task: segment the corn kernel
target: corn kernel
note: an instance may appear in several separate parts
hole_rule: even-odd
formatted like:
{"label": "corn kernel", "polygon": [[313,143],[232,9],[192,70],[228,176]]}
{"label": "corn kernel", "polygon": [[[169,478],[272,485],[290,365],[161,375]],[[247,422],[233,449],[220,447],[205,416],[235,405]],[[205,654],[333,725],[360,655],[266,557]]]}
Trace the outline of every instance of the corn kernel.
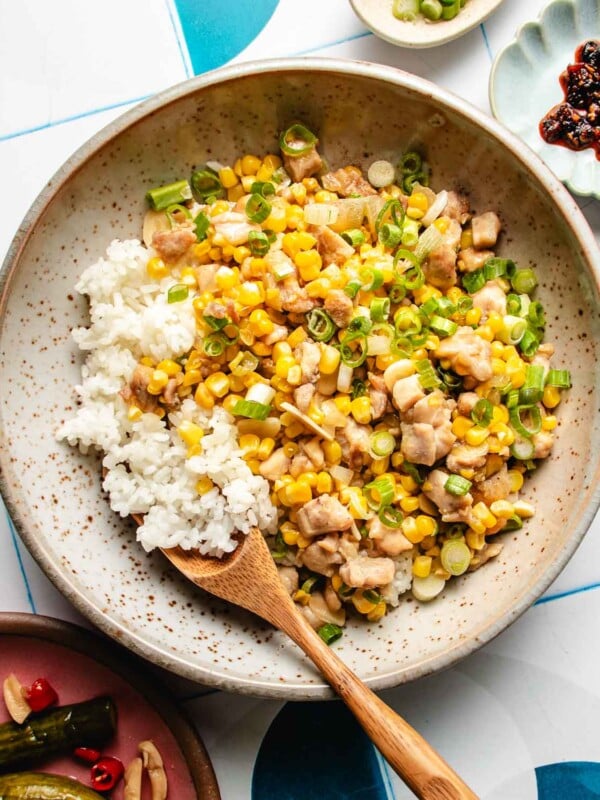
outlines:
{"label": "corn kernel", "polygon": [[358,612],[362,614],[368,614],[376,608],[377,604],[365,598],[361,589],[358,589],[352,596],[351,601]]}
{"label": "corn kernel", "polygon": [[275,440],[270,437],[265,437],[261,441],[256,453],[258,459],[262,461],[267,459],[272,453],[274,449],[275,445]]}
{"label": "corn kernel", "polygon": [[288,343],[283,341],[279,341],[274,344],[272,353],[272,357],[276,362],[284,356],[292,356],[292,348]]}
{"label": "corn kernel", "polygon": [[281,355],[275,362],[275,375],[286,380],[289,370],[298,364],[292,355]]}
{"label": "corn kernel", "polygon": [[274,331],[274,323],[264,309],[254,309],[249,316],[249,329],[258,337],[270,334]]}
{"label": "corn kernel", "polygon": [[193,252],[195,257],[198,258],[208,255],[211,245],[210,240],[206,239],[202,242],[198,243],[193,246]]}
{"label": "corn kernel", "polygon": [[446,217],[440,217],[435,220],[433,224],[442,234],[446,233],[449,227],[449,219]]}
{"label": "corn kernel", "polygon": [[233,413],[233,410],[238,401],[242,400],[243,398],[241,395],[232,393],[227,395],[222,401],[222,405],[225,411],[229,413]]}
{"label": "corn kernel", "polygon": [[432,559],[430,556],[419,555],[414,559],[412,567],[412,572],[415,577],[425,578],[429,576],[431,571]]}
{"label": "corn kernel", "polygon": [[495,517],[503,519],[507,519],[514,514],[514,508],[513,504],[506,500],[495,500],[490,506],[490,510]]}
{"label": "corn kernel", "polygon": [[493,357],[491,360],[492,370],[494,375],[502,375],[506,374],[506,364],[503,359]]}
{"label": "corn kernel", "polygon": [[203,495],[210,491],[214,486],[213,482],[208,476],[204,476],[197,481],[196,486],[196,491],[199,495]]}
{"label": "corn kernel", "polygon": [[322,259],[318,251],[314,250],[302,251],[298,252],[294,259],[294,262],[298,268],[301,277],[303,281],[308,282],[316,279],[320,273],[322,265]]}
{"label": "corn kernel", "polygon": [[514,511],[517,515],[523,519],[532,518],[535,514],[535,509],[533,505],[523,500],[517,500],[514,504]]}
{"label": "corn kernel", "polygon": [[473,307],[466,312],[465,317],[465,324],[471,326],[479,324],[482,314],[481,308]]}
{"label": "corn kernel", "polygon": [[419,509],[419,501],[418,497],[412,496],[405,496],[400,501],[400,507],[405,513],[409,514]]}
{"label": "corn kernel", "polygon": [[473,246],[473,234],[471,228],[467,228],[462,231],[460,242],[460,246],[462,250],[468,249]]}
{"label": "corn kernel", "polygon": [[465,535],[465,540],[468,547],[473,550],[477,551],[482,550],[485,545],[485,535],[482,533],[476,533],[473,529],[468,529]]}
{"label": "corn kernel", "polygon": [[436,521],[433,517],[425,515],[418,515],[416,518],[416,522],[418,531],[423,537],[423,538],[437,534],[438,526]]}
{"label": "corn kernel", "polygon": [[229,378],[225,373],[218,371],[208,376],[204,382],[206,387],[211,393],[217,397],[224,397],[229,391],[230,387]]}
{"label": "corn kernel", "polygon": [[474,423],[466,417],[462,416],[458,416],[452,423],[451,429],[453,434],[458,438],[463,439],[469,430],[474,427]]}
{"label": "corn kernel", "polygon": [[183,420],[177,429],[178,434],[182,440],[188,447],[192,447],[200,443],[204,435],[203,429],[198,425],[188,420]]}
{"label": "corn kernel", "polygon": [[369,397],[365,396],[361,396],[351,401],[351,413],[355,420],[357,422],[361,424],[368,424],[371,419],[371,403]]}
{"label": "corn kernel", "polygon": [[207,388],[204,383],[199,383],[195,391],[194,396],[195,401],[200,407],[208,410],[214,407],[215,403],[215,398]]}
{"label": "corn kernel", "polygon": [[320,190],[315,192],[314,199],[316,203],[330,203],[335,201],[339,198],[335,193],[327,190]]}
{"label": "corn kernel", "polygon": [[227,190],[227,197],[228,201],[232,202],[236,202],[242,197],[246,194],[242,184],[238,183],[237,185]]}
{"label": "corn kernel", "polygon": [[231,167],[227,166],[218,171],[218,175],[221,182],[224,188],[228,189],[236,185],[239,181],[237,176],[234,171]]}
{"label": "corn kernel", "polygon": [[230,209],[228,203],[224,200],[217,200],[210,206],[209,213],[211,217],[217,216],[217,215],[228,212]]}
{"label": "corn kernel", "polygon": [[491,528],[495,526],[498,520],[496,518],[489,509],[484,502],[479,502],[473,506],[472,513],[486,528]]}
{"label": "corn kernel", "polygon": [[135,422],[142,418],[143,413],[142,409],[135,405],[130,405],[128,409],[127,417],[130,422]]}
{"label": "corn kernel", "polygon": [[222,292],[233,288],[239,285],[239,275],[236,270],[222,265],[215,274],[215,281],[217,286]]}
{"label": "corn kernel", "polygon": [[159,369],[155,369],[149,382],[147,388],[147,393],[154,395],[160,395],[170,379],[167,373]]}
{"label": "corn kernel", "polygon": [[334,402],[337,408],[341,413],[345,415],[349,415],[351,411],[352,407],[352,402],[348,395],[339,395],[334,398]]}
{"label": "corn kernel", "polygon": [[239,439],[239,446],[244,456],[252,456],[256,455],[261,442],[259,436],[255,434],[243,434]]}
{"label": "corn kernel", "polygon": [[157,257],[152,257],[147,263],[146,270],[150,278],[154,280],[159,280],[171,273],[161,258]]}
{"label": "corn kernel", "polygon": [[408,207],[418,209],[424,212],[428,210],[429,204],[427,196],[422,192],[414,192],[408,199]]}
{"label": "corn kernel", "polygon": [[333,482],[331,476],[326,472],[322,471],[318,473],[317,479],[316,488],[317,493],[322,494],[329,494],[332,490],[333,486]]}
{"label": "corn kernel", "polygon": [[264,300],[265,296],[262,282],[257,282],[245,281],[239,288],[238,300],[242,305],[249,306],[256,306],[261,304]]}
{"label": "corn kernel", "polygon": [[419,508],[426,514],[430,516],[435,516],[438,512],[437,506],[424,494],[420,494],[418,500],[419,498]]}
{"label": "corn kernel", "polygon": [[262,162],[257,156],[250,154],[246,154],[241,160],[241,168],[243,175],[255,175],[260,167]]}
{"label": "corn kernel", "polygon": [[187,370],[183,378],[182,386],[186,387],[190,387],[198,383],[202,378],[202,372],[198,369],[191,369]]}
{"label": "corn kernel", "polygon": [[542,418],[541,429],[545,431],[551,431],[557,427],[558,421],[555,415],[548,415]]}
{"label": "corn kernel", "polygon": [[285,231],[287,222],[286,215],[285,206],[281,205],[273,205],[269,215],[263,224],[264,229],[271,230],[277,233],[282,233]]}
{"label": "corn kernel", "polygon": [[386,602],[382,599],[373,610],[367,614],[368,621],[372,622],[376,622],[383,618],[387,610]]}
{"label": "corn kernel", "polygon": [[325,299],[332,288],[332,284],[330,279],[324,277],[320,277],[307,283],[305,287],[308,297]]}
{"label": "corn kernel", "polygon": [[342,449],[340,443],[334,440],[335,441],[327,441],[323,442],[322,447],[325,457],[326,463],[330,465],[335,465],[340,463],[342,456]]}
{"label": "corn kernel", "polygon": [[234,247],[231,254],[236,262],[236,263],[240,264],[244,261],[251,256],[251,250],[246,246],[238,246]]}
{"label": "corn kernel", "polygon": [[470,529],[476,534],[480,535],[484,535],[486,531],[486,526],[480,520],[473,516],[470,520],[469,525],[470,523]]}
{"label": "corn kernel", "polygon": [[465,432],[464,438],[466,443],[473,447],[481,445],[486,440],[490,434],[490,429],[478,426],[474,426]]}
{"label": "corn kernel", "polygon": [[296,546],[299,535],[299,531],[294,529],[288,529],[284,531],[282,529],[282,537],[285,543],[289,546]]}
{"label": "corn kernel", "polygon": [[516,469],[508,470],[508,474],[510,481],[510,492],[515,493],[520,491],[522,487],[524,482],[524,478],[522,472]]}
{"label": "corn kernel", "polygon": [[306,413],[314,422],[320,425],[325,424],[325,415],[323,411],[317,406],[313,403],[311,403]]}
{"label": "corn kernel", "polygon": [[418,528],[416,518],[409,516],[404,518],[401,525],[402,532],[407,539],[413,544],[418,544],[425,538]]}
{"label": "corn kernel", "polygon": [[285,501],[289,505],[305,504],[312,499],[312,493],[310,485],[305,482],[295,481],[287,486],[282,490],[284,493]]}
{"label": "corn kernel", "polygon": [[542,402],[546,408],[552,409],[559,405],[561,399],[561,395],[560,391],[557,387],[551,386],[546,386],[544,389]]}

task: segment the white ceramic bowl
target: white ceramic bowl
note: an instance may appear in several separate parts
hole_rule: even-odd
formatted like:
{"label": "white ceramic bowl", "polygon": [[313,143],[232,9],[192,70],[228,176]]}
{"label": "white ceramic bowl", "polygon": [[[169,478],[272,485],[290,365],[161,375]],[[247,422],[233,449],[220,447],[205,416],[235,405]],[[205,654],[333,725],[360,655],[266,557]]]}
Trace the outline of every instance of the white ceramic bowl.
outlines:
{"label": "white ceramic bowl", "polygon": [[496,57],[490,77],[489,92],[490,104],[495,117],[517,135],[540,156],[555,174],[575,193],[600,198],[600,162],[592,149],[577,152],[561,146],[548,144],[541,137],[538,126],[541,120],[552,107],[563,101],[564,95],[559,83],[559,76],[573,60],[576,48],[588,39],[600,39],[600,0],[553,0],[544,9],[538,19],[522,26],[514,39]]}
{"label": "white ceramic bowl", "polygon": [[506,535],[503,553],[479,571],[452,582],[438,599],[427,606],[408,600],[375,625],[352,620],[336,648],[351,667],[375,689],[392,686],[447,667],[491,639],[517,617],[543,592],[573,553],[597,509],[600,448],[598,417],[599,357],[598,248],[573,199],[547,168],[504,128],[463,101],[416,77],[382,66],[330,60],[298,59],[234,66],[176,86],[127,113],[84,145],[51,180],[27,215],[11,247],[3,269],[0,305],[0,349],[4,359],[0,392],[0,464],[3,495],[23,539],[44,570],[66,596],[100,628],[141,655],[181,675],[219,687],[249,693],[298,699],[326,697],[330,691],[294,645],[252,616],[209,597],[179,576],[158,552],[148,557],[135,542],[134,525],[112,513],[101,491],[99,461],[55,441],[55,430],[73,411],[81,358],[70,336],[71,327],[87,323],[86,303],[72,292],[79,273],[100,255],[111,238],[139,236],[146,189],[188,173],[191,165],[215,158],[228,163],[240,152],[267,152],[276,146],[277,134],[290,120],[301,119],[319,135],[329,165],[368,164],[376,157],[393,159],[408,148],[423,148],[431,165],[434,187],[457,187],[469,193],[474,210],[498,209],[506,228],[500,251],[521,263],[539,266],[539,297],[547,308],[549,339],[557,343],[557,363],[571,368],[574,386],[559,408],[561,424],[554,453],[529,482],[525,495],[539,510],[522,532]]}
{"label": "white ceramic bowl", "polygon": [[412,22],[399,20],[392,13],[393,0],[349,0],[352,8],[362,21],[374,34],[395,45],[410,48],[424,48],[442,45],[456,39],[481,23],[498,8],[503,0],[469,0],[457,16],[452,20],[432,22],[422,18]]}

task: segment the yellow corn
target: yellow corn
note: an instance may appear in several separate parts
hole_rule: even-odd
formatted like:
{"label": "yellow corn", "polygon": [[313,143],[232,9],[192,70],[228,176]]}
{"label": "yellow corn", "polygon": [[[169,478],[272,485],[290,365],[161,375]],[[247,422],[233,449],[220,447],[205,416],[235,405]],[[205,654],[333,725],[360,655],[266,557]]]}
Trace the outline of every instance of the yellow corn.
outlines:
{"label": "yellow corn", "polygon": [[212,489],[214,485],[210,478],[208,476],[204,476],[197,481],[196,486],[196,492],[200,495],[204,495]]}
{"label": "yellow corn", "polygon": [[460,244],[461,249],[465,249],[469,248],[473,246],[473,236],[471,227],[466,229],[464,229],[461,235]]}
{"label": "yellow corn", "polygon": [[333,483],[331,476],[326,472],[322,471],[318,473],[316,488],[317,493],[322,494],[328,494],[332,491]]}
{"label": "yellow corn", "polygon": [[260,444],[260,439],[258,435],[254,434],[245,434],[239,437],[239,445],[244,457],[256,455]]}
{"label": "yellow corn", "polygon": [[241,160],[241,168],[243,175],[253,175],[255,176],[262,163],[260,159],[256,156],[251,154],[246,154]]}
{"label": "yellow corn", "polygon": [[200,443],[204,435],[204,432],[202,428],[196,424],[184,419],[177,429],[179,436],[188,447],[192,447]]}
{"label": "yellow corn", "polygon": [[322,375],[332,375],[337,369],[340,362],[340,351],[332,346],[324,344],[322,345],[321,356],[319,364],[319,369]]}
{"label": "yellow corn", "polygon": [[473,506],[473,515],[487,528],[492,528],[497,524],[497,520],[485,503],[479,502]]}
{"label": "yellow corn", "polygon": [[194,396],[195,401],[200,407],[208,410],[214,407],[215,403],[215,398],[207,388],[204,383],[199,383],[195,391]]}
{"label": "yellow corn", "polygon": [[246,306],[256,306],[261,304],[264,300],[265,296],[262,282],[255,282],[247,281],[242,283],[238,291],[238,298],[239,302]]}
{"label": "yellow corn", "polygon": [[541,429],[545,431],[551,431],[557,427],[558,421],[555,415],[546,415],[542,420]]}
{"label": "yellow corn", "polygon": [[339,395],[333,399],[336,406],[341,413],[345,415],[349,415],[351,411],[352,407],[352,402],[348,395]]}
{"label": "yellow corn", "polygon": [[409,514],[419,509],[419,501],[418,497],[412,496],[407,496],[400,499],[400,507],[405,513]]}
{"label": "yellow corn", "polygon": [[285,207],[281,205],[273,205],[269,215],[263,224],[264,229],[272,230],[276,233],[281,233],[285,231],[287,223]]}
{"label": "yellow corn", "polygon": [[289,546],[296,546],[299,535],[299,531],[295,529],[289,529],[285,530],[281,529],[282,537],[285,543]]}
{"label": "yellow corn", "polygon": [[167,373],[159,369],[155,369],[149,382],[147,388],[147,393],[154,395],[160,395],[163,390],[166,386],[169,380],[169,377]]}
{"label": "yellow corn", "polygon": [[513,504],[505,500],[495,500],[490,506],[490,510],[494,516],[498,518],[507,519],[512,516],[514,512],[514,508]]}
{"label": "yellow corn", "polygon": [[408,207],[418,209],[424,212],[428,210],[429,204],[427,197],[423,192],[414,192],[408,199]]}
{"label": "yellow corn", "polygon": [[308,471],[299,475],[297,481],[302,483],[306,483],[311,489],[316,487],[318,480],[318,476],[316,472],[312,471]]}
{"label": "yellow corn", "polygon": [[169,275],[170,271],[161,258],[157,257],[152,257],[147,263],[146,270],[150,278],[154,280],[159,280]]}
{"label": "yellow corn", "polygon": [[486,531],[486,526],[477,518],[473,516],[470,521],[470,528],[475,534],[480,535],[484,535]]}
{"label": "yellow corn", "polygon": [[242,395],[231,393],[226,396],[223,400],[222,405],[227,412],[232,413],[234,408],[238,401],[243,399]]}
{"label": "yellow corn", "polygon": [[508,475],[510,480],[510,492],[515,493],[521,490],[524,482],[524,477],[521,471],[513,469],[508,471]]}
{"label": "yellow corn", "polygon": [[305,287],[308,295],[312,298],[320,298],[325,299],[332,288],[331,281],[327,278],[321,277],[310,281]]}
{"label": "yellow corn", "polygon": [[535,513],[535,509],[533,505],[523,500],[517,500],[514,504],[514,512],[519,516],[524,519],[533,517]]}
{"label": "yellow corn", "polygon": [[262,461],[267,459],[273,451],[275,446],[275,440],[270,437],[265,437],[261,441],[256,453],[258,459]]}
{"label": "yellow corn", "polygon": [[212,374],[207,377],[204,382],[206,387],[211,393],[217,397],[223,397],[228,393],[230,388],[229,377],[224,373],[219,371]]}
{"label": "yellow corn", "polygon": [[281,378],[286,379],[289,371],[292,367],[296,366],[297,362],[292,355],[283,355],[277,359],[275,363],[275,375]]}
{"label": "yellow corn", "polygon": [[419,508],[426,514],[430,516],[435,516],[438,511],[437,507],[425,494],[420,494],[418,500],[419,498]]}
{"label": "yellow corn", "polygon": [[227,190],[227,199],[231,202],[236,202],[242,197],[246,194],[246,193],[242,184],[238,183],[237,185]]}
{"label": "yellow corn", "polygon": [[136,405],[130,405],[128,409],[127,417],[130,422],[135,422],[142,418],[143,413],[141,409]]}
{"label": "yellow corn", "polygon": [[485,535],[482,533],[476,533],[473,529],[468,529],[465,535],[466,545],[473,550],[478,551],[482,549],[485,545]]}
{"label": "yellow corn", "polygon": [[304,328],[298,327],[288,336],[286,341],[287,345],[291,348],[295,348],[300,344],[307,338],[307,334]]}
{"label": "yellow corn", "polygon": [[504,375],[506,372],[506,364],[503,359],[493,357],[491,360],[493,375]]}
{"label": "yellow corn", "polygon": [[170,359],[165,359],[157,364],[156,369],[166,373],[170,377],[177,375],[181,370],[181,366],[176,362]]}
{"label": "yellow corn", "polygon": [[317,250],[299,251],[293,260],[298,268],[301,277],[303,281],[307,282],[315,280],[319,276],[322,266],[322,259]]}
{"label": "yellow corn", "polygon": [[302,370],[299,364],[295,365],[289,369],[286,381],[292,386],[299,386],[302,381]]}
{"label": "yellow corn", "polygon": [[334,591],[338,592],[341,587],[342,587],[344,583],[338,572],[331,577],[331,584]]}
{"label": "yellow corn", "polygon": [[419,533],[423,535],[423,538],[434,535],[437,533],[438,526],[436,520],[430,516],[426,515],[418,515],[416,518],[416,522]]}
{"label": "yellow corn", "polygon": [[342,449],[340,444],[336,440],[323,442],[322,446],[327,464],[331,465],[335,465],[340,463],[342,456]]}
{"label": "yellow corn", "polygon": [[308,502],[312,499],[312,494],[311,487],[305,482],[295,481],[287,486],[282,490],[284,493],[285,501],[289,505],[304,504]]}
{"label": "yellow corn", "polygon": [[277,362],[280,359],[285,356],[291,356],[292,352],[292,348],[286,341],[280,341],[275,343],[273,347],[272,356],[273,360]]}
{"label": "yellow corn", "polygon": [[477,446],[482,444],[487,439],[490,434],[490,429],[477,426],[468,429],[464,436],[465,442],[471,446]]}
{"label": "yellow corn", "polygon": [[306,413],[314,422],[320,425],[324,424],[325,420],[325,415],[323,411],[317,406],[311,403]]}
{"label": "yellow corn", "polygon": [[543,393],[543,397],[542,401],[545,407],[551,409],[555,408],[559,404],[561,399],[561,395],[560,391],[557,387],[551,386],[545,386]]}
{"label": "yellow corn", "polygon": [[273,332],[274,328],[274,323],[264,309],[254,309],[249,316],[249,329],[258,337],[267,335]]}
{"label": "yellow corn", "polygon": [[474,423],[466,417],[462,416],[457,416],[453,422],[451,428],[454,435],[459,439],[463,439],[469,430],[474,427]]}
{"label": "yellow corn", "polygon": [[368,621],[372,622],[376,622],[380,620],[385,615],[387,608],[385,601],[381,600],[372,611],[367,614]]}
{"label": "yellow corn", "polygon": [[371,419],[371,403],[369,397],[365,396],[361,396],[351,401],[351,413],[355,420],[357,422],[361,424],[368,424]]}
{"label": "yellow corn", "polygon": [[[302,208],[306,201],[306,190],[301,185],[296,192],[292,189],[296,202],[300,205],[287,205],[285,210],[286,212],[286,222],[287,228],[294,230],[301,230],[305,227],[304,216],[304,212]],[[302,190],[304,194],[302,197]]]}
{"label": "yellow corn", "polygon": [[443,234],[447,232],[449,225],[449,219],[446,217],[440,217],[434,221],[433,225]]}
{"label": "yellow corn", "polygon": [[215,281],[218,288],[222,291],[227,291],[239,285],[239,272],[234,268],[224,266],[220,266],[215,275]]}
{"label": "yellow corn", "polygon": [[377,604],[365,598],[362,590],[358,589],[352,596],[352,602],[357,611],[362,614],[369,614],[376,608]]}
{"label": "yellow corn", "polygon": [[413,560],[412,571],[415,577],[425,578],[429,576],[431,571],[432,559],[430,556],[419,555]]}
{"label": "yellow corn", "polygon": [[465,315],[465,321],[466,325],[478,325],[481,318],[482,312],[481,308],[475,307],[468,310]]}
{"label": "yellow corn", "polygon": [[403,534],[411,543],[416,544],[421,542],[425,537],[418,529],[416,518],[409,516],[404,518],[401,525]]}
{"label": "yellow corn", "polygon": [[231,167],[228,166],[218,171],[219,178],[224,188],[228,189],[236,185],[239,181],[237,176],[234,171]]}

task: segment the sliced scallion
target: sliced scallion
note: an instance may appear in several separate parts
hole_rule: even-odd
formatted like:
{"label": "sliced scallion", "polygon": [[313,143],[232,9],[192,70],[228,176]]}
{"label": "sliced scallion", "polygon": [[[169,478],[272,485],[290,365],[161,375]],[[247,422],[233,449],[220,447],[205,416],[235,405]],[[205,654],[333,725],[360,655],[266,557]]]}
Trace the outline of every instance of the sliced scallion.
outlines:
{"label": "sliced scallion", "polygon": [[353,280],[348,282],[344,288],[344,292],[351,298],[355,298],[359,291],[361,290],[362,284],[359,280]]}
{"label": "sliced scallion", "polygon": [[269,405],[250,400],[242,400],[238,400],[234,406],[231,413],[236,416],[241,416],[252,419],[263,421],[268,417],[272,407]]}
{"label": "sliced scallion", "polygon": [[463,286],[469,294],[473,294],[481,289],[485,285],[486,281],[483,269],[479,269],[463,274],[462,279]]}
{"label": "sliced scallion", "polygon": [[270,245],[268,237],[263,231],[250,230],[248,234],[248,246],[252,255],[256,257],[262,257],[267,254],[270,248]]}
{"label": "sliced scallion", "polygon": [[346,330],[350,333],[354,333],[358,332],[364,334],[369,333],[372,327],[372,322],[370,318],[363,314],[357,314],[349,323]]}
{"label": "sliced scallion", "polygon": [[540,408],[536,405],[519,405],[509,410],[510,424],[518,435],[523,438],[530,439],[541,430],[541,423],[542,421]]}
{"label": "sliced scallion", "polygon": [[[375,232],[379,235],[384,224],[391,218],[393,224],[401,229],[405,214],[404,208],[401,202],[395,198],[391,198],[386,201],[376,217],[375,226]],[[398,240],[399,243],[401,236],[401,231]]]}
{"label": "sliced scallion", "polygon": [[407,151],[402,157],[398,165],[399,170],[402,175],[408,175],[416,173],[420,171],[422,167],[422,158],[418,152],[414,151]]}
{"label": "sliced scallion", "polygon": [[484,274],[486,281],[493,280],[505,276],[509,270],[509,264],[514,266],[514,262],[508,259],[504,259],[496,257],[492,257],[486,261],[483,268]]}
{"label": "sliced scallion", "polygon": [[531,357],[536,353],[540,343],[540,335],[532,329],[529,326],[525,331],[519,342],[519,346],[523,354],[527,357]]}
{"label": "sliced scallion", "polygon": [[317,142],[316,136],[303,125],[298,123],[290,126],[281,134],[279,142],[281,150],[289,156],[301,156],[311,151]]}
{"label": "sliced scallion", "polygon": [[223,187],[216,172],[209,169],[205,169],[192,172],[190,181],[192,190],[194,195],[198,200],[203,202],[210,198],[217,197],[223,193]]}
{"label": "sliced scallion", "polygon": [[306,317],[308,332],[315,341],[324,342],[330,340],[336,331],[336,326],[329,314],[321,308],[315,308],[306,313]]}
{"label": "sliced scallion", "polygon": [[419,381],[422,387],[427,390],[436,388],[440,386],[442,382],[436,373],[431,362],[427,359],[422,359],[415,362]]}
{"label": "sliced scallion", "polygon": [[359,274],[361,281],[361,289],[364,291],[374,291],[380,288],[383,284],[384,278],[382,270],[374,267],[363,267]]}
{"label": "sliced scallion", "polygon": [[203,319],[210,328],[215,331],[219,331],[229,325],[231,321],[227,316],[223,317],[217,317],[210,315],[203,314]]}
{"label": "sliced scallion", "polygon": [[366,240],[365,234],[362,230],[358,229],[350,229],[341,233],[341,237],[349,244],[353,247],[357,247],[363,244]]}
{"label": "sliced scallion", "polygon": [[488,427],[492,421],[493,415],[493,407],[491,402],[485,398],[480,398],[475,404],[471,412],[471,419],[477,426],[484,427]]}
{"label": "sliced scallion", "polygon": [[382,524],[390,528],[398,528],[402,523],[404,516],[400,510],[391,506],[383,506],[377,513],[378,517]]}
{"label": "sliced scallion", "polygon": [[214,333],[206,337],[203,342],[203,350],[205,354],[211,357],[218,357],[222,355],[229,343],[228,339],[221,333]]}
{"label": "sliced scallion", "polygon": [[187,180],[182,180],[149,190],[146,194],[146,198],[153,209],[158,211],[166,209],[174,204],[179,204],[192,199],[192,191],[190,185]]}
{"label": "sliced scallion", "polygon": [[387,431],[381,431],[373,432],[370,437],[370,448],[372,452],[377,458],[381,458],[390,455],[394,450],[396,446],[396,441],[394,436]]}
{"label": "sliced scallion", "polygon": [[317,632],[320,637],[325,643],[326,645],[330,645],[342,637],[343,631],[341,627],[333,623],[326,623],[320,627]]}
{"label": "sliced scallion", "polygon": [[378,297],[372,300],[370,307],[370,313],[371,319],[375,322],[384,322],[389,316],[391,303],[389,297],[382,298]]}
{"label": "sliced scallion", "polygon": [[517,269],[514,273],[511,279],[511,284],[516,293],[523,294],[531,294],[537,285],[537,279],[534,272],[531,268],[527,268],[523,269]]}
{"label": "sliced scallion", "polygon": [[384,246],[392,249],[398,246],[402,239],[402,229],[399,225],[392,223],[385,223],[381,225],[378,234],[378,239]]}
{"label": "sliced scallion", "polygon": [[376,511],[391,504],[394,499],[395,493],[395,487],[391,477],[387,475],[382,476],[367,484],[363,488],[363,493],[370,508]]}
{"label": "sliced scallion", "polygon": [[392,304],[399,304],[406,296],[407,291],[405,286],[401,283],[395,283],[390,286],[388,293],[388,296]]}
{"label": "sliced scallion", "polygon": [[206,240],[210,222],[208,216],[203,212],[199,212],[197,216],[193,219],[197,240],[200,242]]}
{"label": "sliced scallion", "polygon": [[571,388],[571,376],[569,370],[564,370],[550,369],[546,377],[546,385],[563,389],[567,389]]}
{"label": "sliced scallion", "polygon": [[472,482],[458,474],[450,474],[444,485],[445,491],[457,497],[466,495],[471,488]]}
{"label": "sliced scallion", "polygon": [[367,392],[367,388],[365,382],[360,379],[356,378],[352,382],[350,395],[352,400],[364,396]]}
{"label": "sliced scallion", "polygon": [[256,193],[266,198],[275,194],[275,188],[274,184],[268,181],[255,181],[250,188],[250,193],[252,194]]}
{"label": "sliced scallion", "polygon": [[[343,364],[351,368],[355,368],[363,364],[367,357],[368,348],[367,337],[361,333],[353,333],[344,337],[344,339],[341,343],[340,348],[340,357]],[[352,344],[356,347],[351,347]]]}
{"label": "sliced scallion", "polygon": [[430,321],[430,327],[432,331],[440,337],[452,336],[457,331],[458,327],[457,323],[454,322],[439,315],[433,315]]}
{"label": "sliced scallion", "polygon": [[245,210],[247,216],[250,221],[259,224],[265,221],[269,216],[271,212],[271,204],[261,195],[257,193],[252,193],[246,203]]}
{"label": "sliced scallion", "polygon": [[443,568],[453,576],[458,576],[464,574],[467,570],[470,564],[471,554],[469,548],[464,541],[457,539],[452,539],[445,542],[441,549],[440,558]]}
{"label": "sliced scallion", "polygon": [[545,370],[543,365],[539,364],[529,364],[527,368],[525,381],[519,392],[519,401],[520,405],[531,405],[537,403],[542,399],[545,375]]}
{"label": "sliced scallion", "polygon": [[184,284],[175,284],[169,288],[167,292],[167,301],[169,304],[183,301],[187,299],[189,295],[189,287]]}

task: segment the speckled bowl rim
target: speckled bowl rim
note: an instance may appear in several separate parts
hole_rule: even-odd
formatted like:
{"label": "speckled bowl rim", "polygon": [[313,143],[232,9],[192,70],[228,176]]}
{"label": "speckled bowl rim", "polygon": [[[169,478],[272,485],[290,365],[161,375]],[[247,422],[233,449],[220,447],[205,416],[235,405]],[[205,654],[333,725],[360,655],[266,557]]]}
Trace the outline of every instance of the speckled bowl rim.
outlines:
{"label": "speckled bowl rim", "polygon": [[184,710],[178,707],[159,679],[147,673],[143,663],[129,653],[101,635],[74,624],[43,615],[3,611],[0,615],[0,644],[4,636],[19,636],[59,645],[74,651],[86,657],[94,660],[111,671],[142,694],[147,703],[157,712],[172,734],[187,764],[198,800],[222,800],[209,755],[193,724]]}
{"label": "speckled bowl rim", "polygon": [[[359,4],[360,0],[349,0],[354,12],[368,29],[380,38],[396,46],[414,49],[422,49],[440,46],[448,43],[462,36],[484,22],[491,14],[495,12],[504,0],[489,0],[489,5],[482,13],[459,24],[461,19],[460,14],[453,20],[427,25],[431,32],[430,38],[416,42],[402,36],[394,35],[387,29],[375,25]],[[410,31],[410,26],[416,24],[423,27],[427,23],[415,22],[417,23],[405,22],[392,18],[392,24],[397,27],[401,25],[406,26],[406,31]],[[448,33],[448,25],[452,26]]]}
{"label": "speckled bowl rim", "polygon": [[[18,269],[20,257],[42,213],[62,186],[109,140],[146,116],[206,87],[260,74],[321,72],[374,80],[418,92],[442,107],[475,124],[509,150],[530,176],[546,190],[580,245],[589,268],[589,276],[600,294],[600,252],[592,232],[576,203],[563,185],[536,155],[505,127],[464,100],[424,79],[393,68],[367,62],[320,58],[290,58],[249,62],[220,69],[171,87],[131,109],[90,138],[56,173],[34,202],[20,226],[0,271],[0,326],[3,318],[11,276]],[[11,487],[5,475],[0,470],[0,490],[20,536],[42,569],[63,595],[100,629],[136,653],[158,665],[182,676],[218,688],[249,695],[292,700],[315,700],[332,698],[332,691],[326,684],[278,683],[274,681],[232,677],[216,669],[193,666],[178,657],[156,648],[118,623],[88,598],[52,563],[41,542],[28,530],[26,519],[10,496],[21,487]],[[567,544],[553,563],[509,611],[500,616],[492,616],[488,624],[471,637],[450,647],[443,653],[422,661],[414,667],[388,671],[365,681],[372,689],[379,690],[396,686],[450,667],[497,636],[530,607],[555,579],[575,552],[600,505],[600,465],[597,470],[588,502]]]}
{"label": "speckled bowl rim", "polygon": [[[499,67],[508,50],[518,44],[526,29],[533,28],[543,28],[542,19],[547,14],[550,7],[561,4],[576,7],[578,0],[550,0],[540,11],[536,17],[523,23],[516,31],[512,39],[500,49],[493,61],[488,82],[488,98],[491,110],[495,118],[508,129],[508,118],[500,114],[496,100],[496,78]],[[600,200],[600,186],[596,188],[592,187],[588,190],[575,186],[568,176],[563,179],[559,178],[567,187],[571,191],[581,197],[590,197]],[[577,151],[572,151],[573,157],[577,156]],[[546,163],[542,157],[538,156],[545,165]],[[550,166],[547,167],[555,174]]]}

